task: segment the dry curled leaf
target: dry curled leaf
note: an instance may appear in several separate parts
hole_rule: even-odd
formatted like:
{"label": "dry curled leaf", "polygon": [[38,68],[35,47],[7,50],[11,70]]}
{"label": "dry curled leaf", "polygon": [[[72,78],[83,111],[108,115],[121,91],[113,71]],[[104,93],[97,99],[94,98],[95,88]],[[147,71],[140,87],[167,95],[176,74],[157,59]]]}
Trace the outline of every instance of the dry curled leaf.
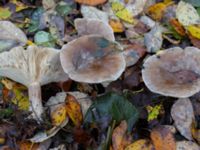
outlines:
{"label": "dry curled leaf", "polygon": [[172,105],[171,111],[171,115],[175,123],[175,125],[178,130],[181,134],[182,135],[189,140],[191,140],[193,139],[191,133],[191,128],[192,122],[194,119],[194,114],[192,105],[189,99],[185,98],[186,99],[181,99],[177,100],[173,106]]}
{"label": "dry curled leaf", "polygon": [[159,126],[155,128],[151,131],[151,136],[150,134],[154,147],[155,145],[155,150],[176,150],[176,143],[174,138],[173,135],[169,129],[163,126]]}
{"label": "dry curled leaf", "polygon": [[135,141],[131,144],[124,149],[126,150],[154,150],[154,146],[153,145],[149,140],[145,139],[142,139]]}

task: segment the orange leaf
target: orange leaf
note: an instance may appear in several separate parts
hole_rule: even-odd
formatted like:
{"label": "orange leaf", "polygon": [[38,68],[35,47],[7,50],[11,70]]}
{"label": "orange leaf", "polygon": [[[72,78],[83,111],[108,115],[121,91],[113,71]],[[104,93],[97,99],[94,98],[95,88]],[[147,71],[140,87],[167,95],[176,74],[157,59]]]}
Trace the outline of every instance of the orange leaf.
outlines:
{"label": "orange leaf", "polygon": [[107,0],[74,0],[77,2],[81,4],[84,4],[94,6],[105,3]]}
{"label": "orange leaf", "polygon": [[109,21],[109,24],[112,28],[114,32],[119,33],[124,31],[124,28],[122,24],[119,20],[115,20],[113,19]]}
{"label": "orange leaf", "polygon": [[66,110],[69,117],[75,125],[76,127],[80,127],[81,123],[82,125],[83,117],[81,107],[79,103],[74,96],[73,96],[69,94],[67,94],[66,101]]}
{"label": "orange leaf", "polygon": [[155,147],[155,150],[176,150],[176,143],[174,138],[173,135],[169,129],[163,126],[159,126],[155,128],[154,128],[151,133],[151,136],[150,134],[153,143]]}
{"label": "orange leaf", "polygon": [[172,26],[176,31],[178,33],[182,36],[185,36],[186,35],[184,27],[183,27],[177,19],[172,19],[171,18],[170,23]]}
{"label": "orange leaf", "polygon": [[20,141],[19,143],[18,141],[19,149],[22,150],[36,150],[40,147],[38,146],[40,145],[36,144],[26,141]]}
{"label": "orange leaf", "polygon": [[125,150],[153,150],[154,149],[153,145],[149,140],[145,139],[142,139],[138,140],[128,146],[127,146]]}

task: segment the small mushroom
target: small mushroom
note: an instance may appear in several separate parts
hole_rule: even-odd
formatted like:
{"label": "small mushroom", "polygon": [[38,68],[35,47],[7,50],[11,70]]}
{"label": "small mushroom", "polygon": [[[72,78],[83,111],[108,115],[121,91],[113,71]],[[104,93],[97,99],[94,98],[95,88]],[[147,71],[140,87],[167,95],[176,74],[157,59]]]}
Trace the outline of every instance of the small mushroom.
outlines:
{"label": "small mushroom", "polygon": [[153,92],[161,94],[167,96],[169,96],[181,98],[186,98],[191,96],[200,91],[200,50],[194,47],[188,47],[184,49],[184,50],[178,47],[174,47],[166,50],[156,55],[150,56],[144,63],[144,68],[142,71],[142,77],[144,82],[149,89]]}
{"label": "small mushroom", "polygon": [[112,81],[115,80],[120,77],[120,76],[125,69],[126,63],[122,53],[121,52],[121,47],[115,42],[110,41],[106,39],[103,37],[95,35],[87,35],[74,40],[63,46],[63,47],[60,54],[61,64],[64,70],[69,76],[72,79],[79,82],[94,83],[100,83],[108,81]]}
{"label": "small mushroom", "polygon": [[102,21],[98,19],[88,19],[86,18],[80,19],[79,18],[74,21],[76,30],[78,31],[79,36],[94,34],[103,36],[105,38],[111,41],[115,41],[115,39],[113,31],[109,24],[107,24]]}
{"label": "small mushroom", "polygon": [[42,102],[41,97],[41,85],[48,84],[46,83],[54,82],[63,81],[68,79],[68,77],[64,72],[61,66],[59,58],[59,51],[55,49],[51,48],[42,48],[34,46],[29,46],[26,51],[22,48],[24,47],[16,47],[12,49],[8,52],[4,52],[0,54],[0,75],[3,76],[7,77],[28,87],[29,98],[31,106],[30,110],[33,112],[33,117],[36,119],[40,119],[41,121],[41,115],[43,112]]}

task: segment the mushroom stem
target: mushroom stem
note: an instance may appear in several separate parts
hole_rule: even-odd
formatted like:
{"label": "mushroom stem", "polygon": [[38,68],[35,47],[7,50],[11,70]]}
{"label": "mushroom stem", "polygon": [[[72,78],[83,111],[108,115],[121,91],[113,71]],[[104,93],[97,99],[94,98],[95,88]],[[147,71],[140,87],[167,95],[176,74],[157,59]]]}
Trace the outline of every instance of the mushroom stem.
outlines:
{"label": "mushroom stem", "polygon": [[41,117],[41,116],[43,112],[42,100],[41,95],[41,87],[39,83],[37,82],[35,82],[29,85],[31,86],[28,87],[28,91],[30,104],[30,111],[32,111],[32,117],[38,121],[40,122],[42,120]]}

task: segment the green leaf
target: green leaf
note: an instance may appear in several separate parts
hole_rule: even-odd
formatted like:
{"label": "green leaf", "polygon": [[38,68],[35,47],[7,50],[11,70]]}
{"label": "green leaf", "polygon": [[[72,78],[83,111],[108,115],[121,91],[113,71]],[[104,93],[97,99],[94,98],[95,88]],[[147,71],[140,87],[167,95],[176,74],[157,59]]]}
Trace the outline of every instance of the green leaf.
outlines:
{"label": "green leaf", "polygon": [[9,108],[5,109],[0,109],[0,119],[3,119],[11,117],[11,116],[14,112],[12,108]]}
{"label": "green leaf", "polygon": [[55,45],[55,41],[52,37],[50,33],[43,31],[39,31],[35,34],[34,39],[34,41],[37,45],[45,47],[54,47]]}
{"label": "green leaf", "polygon": [[44,13],[44,9],[40,7],[34,11],[31,18],[31,22],[28,28],[29,33],[30,32],[34,32],[38,30],[39,29],[40,19],[43,13]]}
{"label": "green leaf", "polygon": [[182,0],[184,1],[191,4],[196,7],[200,7],[200,0]]}
{"label": "green leaf", "polygon": [[68,4],[64,2],[60,2],[56,7],[57,8],[55,8],[59,15],[64,16],[68,15],[72,10],[71,6]]}
{"label": "green leaf", "polygon": [[94,109],[98,114],[99,118],[103,118],[101,117],[107,116],[111,117],[113,122],[115,120],[117,124],[121,122],[122,120],[126,120],[128,124],[128,131],[131,131],[133,126],[137,120],[138,118],[138,111],[125,97],[113,92],[111,92],[97,98],[90,107],[87,112],[84,121],[84,123],[94,123],[98,121],[98,119],[96,116],[95,118]]}
{"label": "green leaf", "polygon": [[199,15],[200,15],[200,7],[199,7],[196,9]]}

